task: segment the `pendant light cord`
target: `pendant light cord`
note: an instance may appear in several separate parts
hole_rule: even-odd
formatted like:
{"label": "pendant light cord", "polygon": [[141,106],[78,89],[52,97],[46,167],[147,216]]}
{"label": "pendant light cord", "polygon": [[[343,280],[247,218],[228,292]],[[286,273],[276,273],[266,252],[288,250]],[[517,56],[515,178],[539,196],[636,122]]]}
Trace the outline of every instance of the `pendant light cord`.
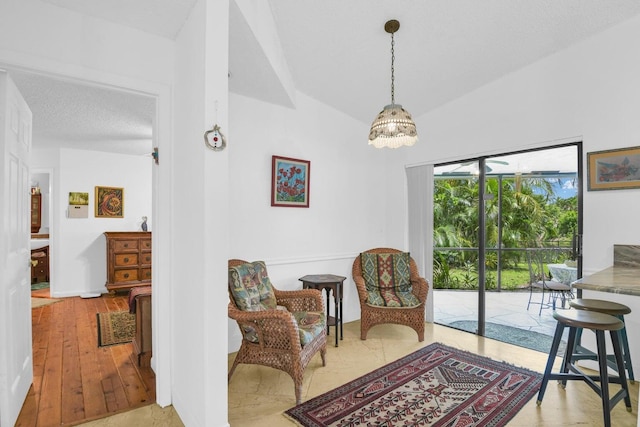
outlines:
{"label": "pendant light cord", "polygon": [[395,80],[394,71],[394,58],[395,60],[394,52],[394,33],[391,33],[391,104],[395,106],[394,95],[395,97],[394,84],[394,78]]}

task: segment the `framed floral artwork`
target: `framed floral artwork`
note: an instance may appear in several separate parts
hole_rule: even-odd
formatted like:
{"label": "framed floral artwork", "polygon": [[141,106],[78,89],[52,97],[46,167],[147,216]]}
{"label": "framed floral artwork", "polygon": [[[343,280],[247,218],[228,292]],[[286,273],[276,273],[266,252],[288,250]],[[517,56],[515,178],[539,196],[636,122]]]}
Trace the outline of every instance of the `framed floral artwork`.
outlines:
{"label": "framed floral artwork", "polygon": [[587,153],[588,181],[588,191],[603,190],[625,189],[640,188],[640,147],[625,148],[601,151]]}
{"label": "framed floral artwork", "polygon": [[309,203],[310,161],[278,156],[274,155],[272,159],[271,205],[271,206],[290,207],[300,207],[309,208]]}
{"label": "framed floral artwork", "polygon": [[123,218],[124,214],[124,188],[95,186],[95,217],[110,218]]}

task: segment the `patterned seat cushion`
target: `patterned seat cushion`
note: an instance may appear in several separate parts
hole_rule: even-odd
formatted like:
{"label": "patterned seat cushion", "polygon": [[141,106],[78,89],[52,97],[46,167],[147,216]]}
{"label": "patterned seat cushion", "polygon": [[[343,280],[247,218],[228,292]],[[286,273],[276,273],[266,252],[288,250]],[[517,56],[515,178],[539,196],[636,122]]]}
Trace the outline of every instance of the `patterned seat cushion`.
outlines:
{"label": "patterned seat cushion", "polygon": [[229,268],[229,288],[236,304],[239,309],[245,311],[258,311],[276,309],[277,304],[273,287],[269,279],[264,261],[258,261],[244,264]]}
{"label": "patterned seat cushion", "polygon": [[293,315],[298,325],[300,340],[302,347],[309,343],[324,331],[326,327],[326,318],[323,312],[294,312]]}
{"label": "patterned seat cushion", "polygon": [[394,253],[370,253],[364,252],[360,254],[363,277],[368,294],[367,303],[374,306],[379,306],[401,308],[409,308],[418,306],[420,303],[416,296],[412,293],[412,287],[410,277],[410,254],[406,252]]}
{"label": "patterned seat cushion", "polygon": [[[293,315],[295,320],[298,325],[300,341],[302,347],[314,340],[317,336],[323,332],[326,327],[326,318],[322,312],[294,312]],[[250,324],[243,324],[242,326],[245,333],[244,338],[253,343],[260,343],[255,328]],[[287,311],[285,307],[278,306],[278,310],[282,310]]]}

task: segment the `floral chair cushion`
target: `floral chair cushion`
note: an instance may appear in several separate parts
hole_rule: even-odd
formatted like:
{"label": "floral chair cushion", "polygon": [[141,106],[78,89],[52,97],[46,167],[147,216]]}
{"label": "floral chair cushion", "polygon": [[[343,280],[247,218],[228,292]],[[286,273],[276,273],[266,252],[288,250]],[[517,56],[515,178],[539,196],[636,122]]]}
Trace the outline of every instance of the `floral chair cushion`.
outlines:
{"label": "floral chair cushion", "polygon": [[239,309],[245,311],[259,311],[275,309],[277,305],[274,290],[268,276],[266,266],[263,261],[256,261],[229,268],[229,288],[236,304]]}
{"label": "floral chair cushion", "polygon": [[410,254],[406,252],[394,253],[370,253],[364,252],[360,254],[363,277],[368,294],[367,303],[374,306],[380,306],[402,308],[415,307],[421,304],[416,296],[412,293],[412,288],[410,276]]}

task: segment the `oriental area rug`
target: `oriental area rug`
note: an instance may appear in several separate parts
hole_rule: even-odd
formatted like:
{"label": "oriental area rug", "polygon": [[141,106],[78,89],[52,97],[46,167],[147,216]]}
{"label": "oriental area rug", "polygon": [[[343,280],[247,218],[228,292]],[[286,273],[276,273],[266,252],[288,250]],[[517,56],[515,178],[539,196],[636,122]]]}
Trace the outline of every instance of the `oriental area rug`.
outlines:
{"label": "oriental area rug", "polygon": [[517,367],[443,345],[439,343],[434,343],[335,389],[311,399],[286,411],[284,415],[299,425],[307,427],[332,426],[397,426],[401,425],[424,426],[505,426],[539,389],[542,377],[540,373]]}
{"label": "oriental area rug", "polygon": [[97,313],[98,346],[102,347],[131,342],[135,333],[135,315],[125,311],[119,311],[117,312],[107,312]]}

